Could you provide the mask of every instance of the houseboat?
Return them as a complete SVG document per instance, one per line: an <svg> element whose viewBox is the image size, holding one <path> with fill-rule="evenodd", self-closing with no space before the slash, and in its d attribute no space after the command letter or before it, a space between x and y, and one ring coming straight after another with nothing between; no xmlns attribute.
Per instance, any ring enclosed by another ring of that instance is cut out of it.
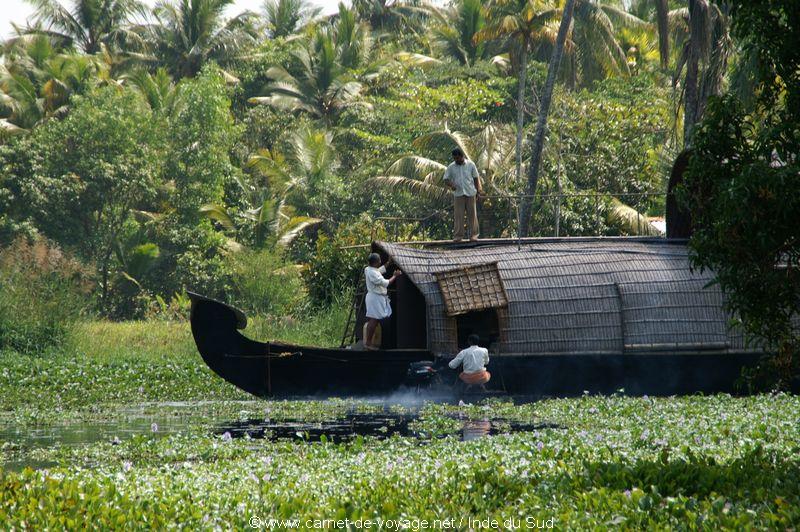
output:
<svg viewBox="0 0 800 532"><path fill-rule="evenodd" d="M476 334L490 351L491 393L531 396L570 396L589 392L664 395L704 392L734 392L743 369L756 365L765 350L756 343L746 343L742 333L730 327L731 316L724 309L724 297L710 272L692 270L685 238L594 237L572 238L489 239L471 243L401 243L375 242L370 246L386 260L403 272L389 293L393 315L382 323L381 348L376 351L361 348L364 317L363 293L355 299L352 332L338 349L255 341L241 332L248 320L239 309L192 293L191 327L199 352L214 373L255 396L343 396L387 394L408 385L413 389L432 375L447 387L458 380L446 364L466 343L467 336Z"/></svg>

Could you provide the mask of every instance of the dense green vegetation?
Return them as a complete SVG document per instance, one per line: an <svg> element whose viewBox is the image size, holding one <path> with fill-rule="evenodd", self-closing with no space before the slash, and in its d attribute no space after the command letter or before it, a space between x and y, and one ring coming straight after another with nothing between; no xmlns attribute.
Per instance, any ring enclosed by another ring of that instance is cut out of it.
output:
<svg viewBox="0 0 800 532"><path fill-rule="evenodd" d="M713 100L695 134L685 190L685 202L693 214L696 231L692 241L695 265L716 270L721 287L728 293L728 303L748 333L766 339L779 355L772 369L772 379L785 385L798 375L800 368L800 330L797 326L800 315L800 278L797 265L800 257L800 177L798 170L800 147L800 51L796 44L800 28L800 14L794 2L732 2L733 33L745 44L745 51L735 72L748 80L749 91L731 91L721 99Z"/></svg>
<svg viewBox="0 0 800 532"><path fill-rule="evenodd" d="M630 529L683 527L716 529L787 528L798 520L796 441L796 400L782 397L747 401L724 398L684 401L598 398L542 402L532 409L499 405L503 412L529 419L553 419L570 423L567 430L543 430L536 434L500 436L464 443L450 437L429 442L397 437L383 442L369 439L340 444L269 443L262 440L227 440L201 432L156 439L152 436L135 437L120 444L103 443L77 450L53 451L42 455L72 464L43 471L0 473L0 517L13 526L74 526L88 519L98 527L183 525L201 528L246 528L251 518L330 519L466 519L554 519L556 528L622 527ZM475 406L459 409L465 415L487 418L486 409ZM435 410L426 414L432 422L440 414ZM683 419L684 410L694 414L688 422ZM773 421L768 426L759 415L769 416Z"/></svg>
<svg viewBox="0 0 800 532"><path fill-rule="evenodd" d="M122 324L102 323L81 329L72 352L43 357L16 354L7 358L0 375L0 430L9 424L39 430L126 418L135 407L137 415L188 418L183 430L165 435L147 425L141 433L74 445L36 446L24 439L0 444L0 521L12 527L73 528L89 522L99 528L142 527L247 528L250 517L310 519L443 519L554 519L556 528L624 527L629 529L682 527L715 529L790 528L799 520L798 398L782 394L735 399L731 396L670 398L589 397L541 401L527 406L495 401L466 406L424 405L415 426L421 438L394 436L386 440L358 437L344 443L231 439L213 430L216 425L241 419L337 419L350 411L373 412L383 409L380 404L349 401L252 401L211 374L194 351L186 326L154 322ZM464 419L558 423L559 427L459 442ZM49 464L46 469L11 472L2 467L4 462ZM408 407L394 406L393 412L406 412Z"/></svg>
<svg viewBox="0 0 800 532"><path fill-rule="evenodd" d="M786 385L797 367L798 275L798 21L794 2L678 0L454 0L441 8L419 1L354 0L326 18L304 0L268 0L262 12L223 17L232 0L166 0L151 11L134 0L31 0L37 14L0 47L0 427L29 430L122 420L131 414L191 418L179 434L150 432L75 445L32 446L23 437L0 440L0 522L13 529L120 528L243 529L270 519L455 519L454 529L469 528L459 519L552 520L556 528L697 529L795 529L800 521L800 400L787 394L668 398L584 397L516 405L496 400L474 405L424 405L415 424L424 437L358 438L341 443L234 439L214 432L215 423L252 418L323 420L382 407L354 401L255 401L214 375L198 357L186 320L189 289L229 301L247 311L253 338L337 346L354 284L369 241L447 238L451 233L449 194L440 181L452 147L460 147L478 166L487 195L480 205L483 236L517 236L522 192L532 193L528 235L656 235L649 219L664 215L667 175L676 155L687 147L692 155L682 199L695 218L695 265L714 269L747 333L767 339L779 352L771 385ZM458 435L464 419L555 423L562 427L460 442ZM565 3L572 6L566 39L557 46ZM534 137L544 149L530 164ZM557 47L564 59L549 64ZM21 462L40 468L15 471Z"/></svg>
<svg viewBox="0 0 800 532"><path fill-rule="evenodd" d="M452 148L460 145L479 166L488 194L481 207L485 236L513 236L517 230L517 195L525 189L528 144L560 15L560 3L457 2L441 9L422 4L357 2L323 18L303 1L274 0L260 13L244 13L228 21L222 14L229 0L168 1L150 13L136 1L74 0L64 5L42 0L32 21L4 44L0 72L0 246L26 239L69 254L88 268L93 286L82 310L113 319L143 318L180 304L186 288L236 302L252 313L284 317L346 300L361 254L337 251L344 245L368 244L371 238L442 238L450 235L449 202L440 178ZM653 13L637 3L628 13L616 2L580 1L556 89L531 228L538 235L653 234L646 216L663 214L663 194L668 164L680 147L675 109L681 97L670 85L669 69L678 65L677 53L663 68L655 51L659 41ZM677 3L673 15L678 30L686 23ZM254 282L256 267L278 272ZM405 216L413 220L380 222L383 216ZM676 47L687 38L680 30L672 37ZM284 287L268 287L284 275Z"/></svg>
<svg viewBox="0 0 800 532"><path fill-rule="evenodd" d="M649 219L664 215L666 179L675 156L685 147L693 147L696 191L686 202L698 219L697 266L714 268L748 334L764 337L784 353L782 366L796 368L797 339L789 329L797 315L795 183L797 149L795 11L782 4L712 2L575 0L560 64L550 66L565 3L561 1L456 0L441 8L418 2L356 1L325 17L304 0L269 0L262 12L223 17L232 0L167 1L150 11L136 0L36 0L36 15L0 48L0 242L3 285L21 287L0 293L0 349L58 343L78 314L116 320L179 315L188 289L226 300L271 319L296 318L347 301L364 252L369 240L446 238L451 234L449 195L441 180L452 147L461 147L478 166L487 196L480 203L483 236L660 234ZM75 268L40 271L27 268L14 248L43 245L48 254L67 256ZM43 283L58 284L48 302L28 295ZM732 173L724 162L734 160L743 166Z"/></svg>

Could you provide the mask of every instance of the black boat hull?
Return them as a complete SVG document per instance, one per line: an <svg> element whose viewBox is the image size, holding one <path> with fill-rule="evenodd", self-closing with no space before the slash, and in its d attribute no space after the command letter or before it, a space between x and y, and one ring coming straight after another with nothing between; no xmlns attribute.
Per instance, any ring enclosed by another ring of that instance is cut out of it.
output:
<svg viewBox="0 0 800 532"><path fill-rule="evenodd" d="M400 387L404 383L410 363L432 359L428 350L367 351L300 346L277 342L258 342L247 338L236 329L245 327L246 318L234 308L196 294L189 294L192 300L191 323L192 332L199 351L207 365L221 377L243 390L256 396L327 395L354 395L384 393Z"/></svg>
<svg viewBox="0 0 800 532"><path fill-rule="evenodd" d="M299 346L277 342L262 343L248 339L237 330L246 327L246 317L234 307L191 293L192 300L191 329L199 351L207 365L218 375L239 388L258 397L277 396L346 396L390 394L405 384L410 363L435 359L428 350L396 350L366 351ZM743 368L755 366L762 354L757 352L728 353L710 352L689 353L631 354L578 354L492 357L489 367L493 377L488 387L491 391L530 397L573 396L584 392L610 394L622 389L630 395L665 395L699 393L737 392L736 382ZM447 389L457 382L457 375L439 360L441 382Z"/></svg>

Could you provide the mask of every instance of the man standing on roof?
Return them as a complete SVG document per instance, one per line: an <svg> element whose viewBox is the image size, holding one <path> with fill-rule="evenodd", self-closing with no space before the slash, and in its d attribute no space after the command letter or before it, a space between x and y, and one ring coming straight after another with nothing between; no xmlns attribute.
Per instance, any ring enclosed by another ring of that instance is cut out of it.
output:
<svg viewBox="0 0 800 532"><path fill-rule="evenodd" d="M454 241L459 242L463 240L466 214L466 222L469 227L470 241L477 241L479 234L479 229L476 205L476 197L482 193L479 175L476 165L470 160L466 159L463 151L459 148L455 148L452 152L453 161L446 169L444 175L444 181L453 192L454 198Z"/></svg>
<svg viewBox="0 0 800 532"><path fill-rule="evenodd" d="M372 252L368 257L368 266L364 269L367 292L365 299L367 323L364 344L366 349L374 350L380 347L373 345L373 337L379 321L391 316L392 312L387 288L403 273L399 270L395 270L390 280L383 277L386 272L386 264L382 265L380 255Z"/></svg>

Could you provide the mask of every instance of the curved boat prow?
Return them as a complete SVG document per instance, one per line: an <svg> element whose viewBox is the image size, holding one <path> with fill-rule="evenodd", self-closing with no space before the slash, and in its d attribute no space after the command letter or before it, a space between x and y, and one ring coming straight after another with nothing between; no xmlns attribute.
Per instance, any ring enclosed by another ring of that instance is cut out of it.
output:
<svg viewBox="0 0 800 532"><path fill-rule="evenodd" d="M247 317L242 311L231 306L195 293L187 292L191 300L191 310L190 319L192 333L198 349L204 361L219 376L243 390L254 395L263 396L268 393L266 376L268 344L250 340L240 333L237 329L244 329L247 324Z"/></svg>
<svg viewBox="0 0 800 532"><path fill-rule="evenodd" d="M336 395L348 395L392 391L404 383L411 363L430 359L430 351L416 349L404 350L372 351L292 345L279 342L262 343L248 339L238 331L246 326L247 319L243 312L229 305L195 293L188 293L191 300L191 329L198 349L204 361L217 375L246 392L261 397L315 394Z"/></svg>

